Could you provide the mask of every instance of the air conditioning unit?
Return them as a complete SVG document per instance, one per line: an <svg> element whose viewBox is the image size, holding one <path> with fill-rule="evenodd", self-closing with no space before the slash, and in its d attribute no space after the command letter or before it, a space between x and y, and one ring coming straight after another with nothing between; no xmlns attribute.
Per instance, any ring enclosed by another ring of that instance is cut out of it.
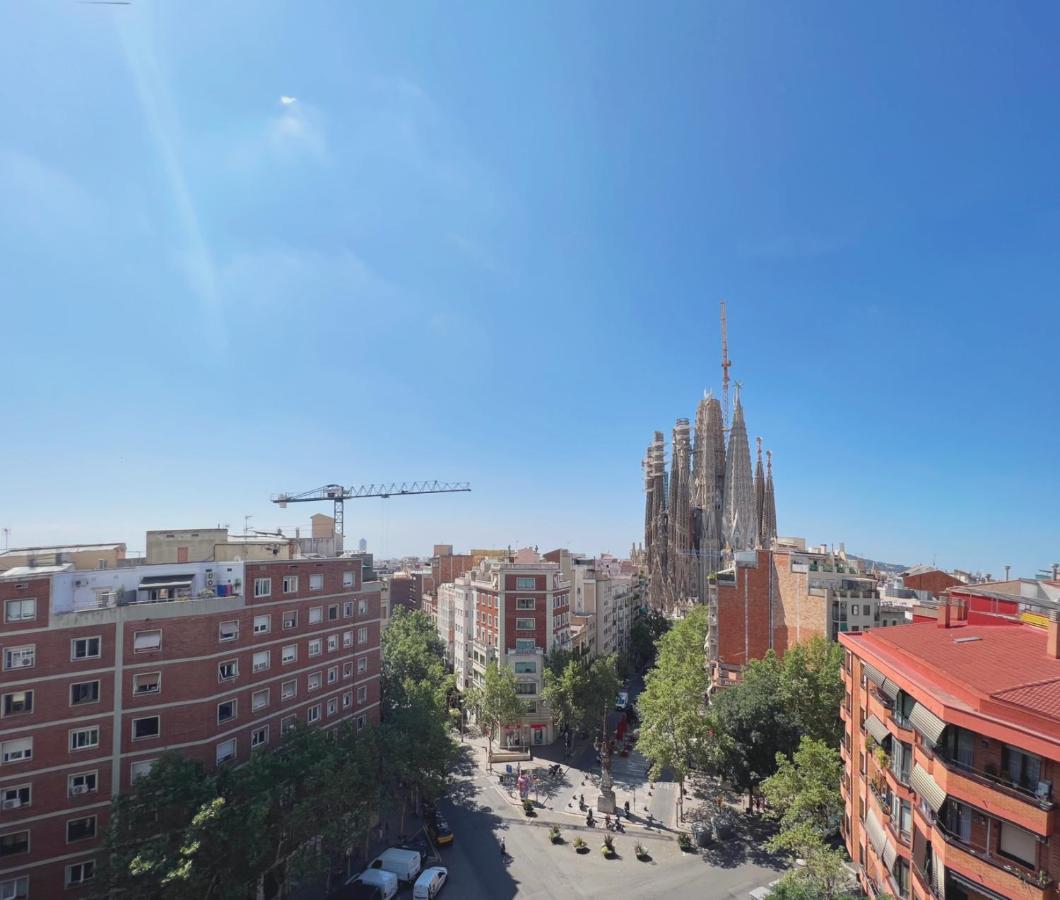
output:
<svg viewBox="0 0 1060 900"><path fill-rule="evenodd" d="M76 785L71 787L70 792L71 796L86 794L88 791L87 785Z"/></svg>
<svg viewBox="0 0 1060 900"><path fill-rule="evenodd" d="M7 799L2 802L2 809L18 809L21 805L21 800L17 798L13 798L11 799Z"/></svg>
<svg viewBox="0 0 1060 900"><path fill-rule="evenodd" d="M215 583L214 578L214 571L211 567L205 570L205 584L207 588L213 588Z"/></svg>
<svg viewBox="0 0 1060 900"><path fill-rule="evenodd" d="M12 668L26 667L32 666L33 662L32 658L21 657L13 662Z"/></svg>
<svg viewBox="0 0 1060 900"><path fill-rule="evenodd" d="M79 588L85 586L87 583L87 581L83 579L74 579L74 587Z"/></svg>

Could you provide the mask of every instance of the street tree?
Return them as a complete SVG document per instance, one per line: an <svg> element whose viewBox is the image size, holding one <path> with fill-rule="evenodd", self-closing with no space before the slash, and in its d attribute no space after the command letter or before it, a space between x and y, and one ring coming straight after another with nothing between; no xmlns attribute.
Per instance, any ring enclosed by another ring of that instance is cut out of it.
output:
<svg viewBox="0 0 1060 900"><path fill-rule="evenodd" d="M617 655L611 654L605 657L599 657L593 661L586 674L577 704L583 728L600 727L603 738L607 738L607 716L615 701L620 685L617 669Z"/></svg>
<svg viewBox="0 0 1060 900"><path fill-rule="evenodd" d="M653 609L647 615L633 623L630 630L630 653L634 667L640 670L653 664L656 657L658 640L671 628L671 621L659 611Z"/></svg>
<svg viewBox="0 0 1060 900"><path fill-rule="evenodd" d="M830 747L838 747L842 729L839 711L844 694L841 671L843 651L840 645L821 636L816 636L789 649L780 661L781 689L792 716L803 735L822 741Z"/></svg>
<svg viewBox="0 0 1060 900"><path fill-rule="evenodd" d="M511 669L499 666L495 660L486 667L482 683L473 687L469 692L468 703L475 709L477 717L487 736L489 753L492 755L493 742L501 728L516 724L520 721L525 711L525 707L516 690L516 679Z"/></svg>
<svg viewBox="0 0 1060 900"><path fill-rule="evenodd" d="M683 805L684 783L688 773L705 755L711 738L704 712L708 681L704 656L704 643L708 632L707 607L697 606L661 638L656 666L647 674L644 690L636 703L641 726L636 749L651 762L650 777L657 780L664 770L670 770L679 784L681 801Z"/></svg>
<svg viewBox="0 0 1060 900"><path fill-rule="evenodd" d="M791 759L778 753L776 772L762 782L761 791L768 803L770 814L778 820L780 831L775 839L776 847L796 851L801 848L792 845L792 841L804 839L794 837L795 833L807 828L822 839L826 838L835 830L844 809L840 788L843 765L838 752L820 740L804 736Z"/></svg>
<svg viewBox="0 0 1060 900"><path fill-rule="evenodd" d="M576 730L581 727L583 718L581 707L582 698L585 697L588 674L581 662L571 659L569 654L564 654L562 659L556 659L554 654L550 654L546 662L542 695L559 730L569 729Z"/></svg>

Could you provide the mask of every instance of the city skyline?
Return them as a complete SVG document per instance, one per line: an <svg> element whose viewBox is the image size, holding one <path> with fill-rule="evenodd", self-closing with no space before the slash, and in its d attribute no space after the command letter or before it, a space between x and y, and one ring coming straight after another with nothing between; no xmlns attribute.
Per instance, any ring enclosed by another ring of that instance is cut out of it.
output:
<svg viewBox="0 0 1060 900"><path fill-rule="evenodd" d="M0 527L11 529L11 546L119 539L138 549L146 529L230 524L232 529L307 526L310 512L276 511L269 496L324 484L429 478L470 480L472 494L347 504L347 543L364 535L379 556L428 555L431 546L537 545L625 555L644 530L641 458L647 436L693 410L704 389L719 390L717 301L727 300L732 377L743 384L750 439L767 435L776 475L777 531L886 561L1028 575L1056 561L1055 390L1060 189L1052 175L1060 137L1053 112L1057 64L1041 34L1056 33L1060 12L1041 4L1020 17L947 3L915 14L804 3L797 9L689 5L672 20L633 6L517 9L273 10L237 3L199 11L76 5L56 16L30 4L13 8L0 39L0 73L14 86L0 130L0 258L8 379Z"/></svg>

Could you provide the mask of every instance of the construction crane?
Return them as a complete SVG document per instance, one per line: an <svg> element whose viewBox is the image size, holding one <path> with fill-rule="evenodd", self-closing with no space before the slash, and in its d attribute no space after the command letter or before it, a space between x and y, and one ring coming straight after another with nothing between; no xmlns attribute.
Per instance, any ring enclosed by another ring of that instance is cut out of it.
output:
<svg viewBox="0 0 1060 900"><path fill-rule="evenodd" d="M288 503L333 501L336 533L343 536L343 505L345 500L375 497L386 498L394 496L458 492L471 492L470 482L416 481L412 482L368 484L346 487L336 484L331 484L298 494L280 493L270 499L281 508L286 508Z"/></svg>

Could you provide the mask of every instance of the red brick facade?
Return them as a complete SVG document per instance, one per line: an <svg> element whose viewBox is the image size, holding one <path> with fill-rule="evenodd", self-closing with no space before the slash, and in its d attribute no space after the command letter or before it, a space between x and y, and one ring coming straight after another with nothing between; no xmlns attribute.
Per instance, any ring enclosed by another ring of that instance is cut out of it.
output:
<svg viewBox="0 0 1060 900"><path fill-rule="evenodd" d="M147 764L166 750L176 750L211 767L229 749L236 765L249 759L252 740L264 747L275 743L287 721L315 721L326 727L351 718L365 725L379 721L379 590L363 589L360 569L345 559L246 563L244 595L117 606L74 613L51 614L49 578L0 581L0 601L31 596L37 600L34 620L0 623L0 693L4 711L32 690L32 710L7 713L0 720L0 743L18 754L21 739L32 738L31 758L0 760L0 797L25 784L29 799L0 808L0 837L29 831L29 849L0 856L0 886L28 877L30 898L79 897L79 889L66 887L68 867L94 859L112 795L130 785L134 766ZM95 836L67 843L68 820L96 815ZM8 650L33 645L33 665L7 669Z"/></svg>

